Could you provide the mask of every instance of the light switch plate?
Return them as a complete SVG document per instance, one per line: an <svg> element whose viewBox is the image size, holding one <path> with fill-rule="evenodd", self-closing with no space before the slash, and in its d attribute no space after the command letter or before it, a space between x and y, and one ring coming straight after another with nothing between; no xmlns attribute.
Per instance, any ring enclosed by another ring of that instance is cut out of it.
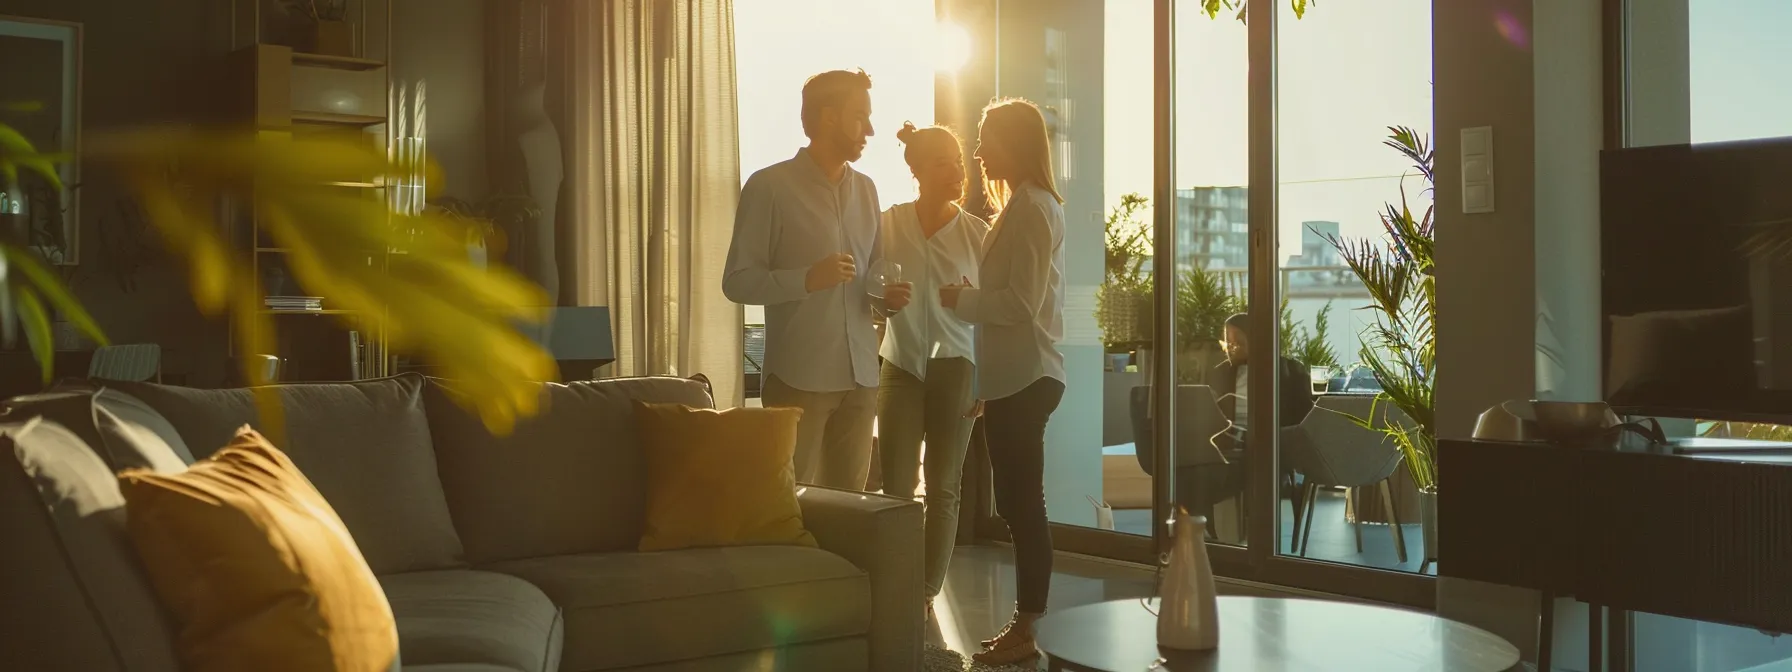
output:
<svg viewBox="0 0 1792 672"><path fill-rule="evenodd" d="M1488 126L1461 129L1461 178L1462 212L1466 214L1493 213L1495 208L1494 170L1492 128Z"/></svg>

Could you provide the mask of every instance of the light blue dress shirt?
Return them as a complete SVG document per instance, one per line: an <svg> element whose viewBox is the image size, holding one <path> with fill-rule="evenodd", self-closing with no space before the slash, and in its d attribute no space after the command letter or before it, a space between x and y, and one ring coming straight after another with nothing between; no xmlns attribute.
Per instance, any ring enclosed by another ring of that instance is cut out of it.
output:
<svg viewBox="0 0 1792 672"><path fill-rule="evenodd" d="M877 385L877 342L868 292L871 268L881 254L878 232L880 208L873 180L848 166L839 182L830 181L804 148L795 157L755 172L742 187L722 290L735 303L765 306L766 352L762 370L795 389L813 392L838 392ZM859 272L854 280L812 293L804 287L809 268L826 256L841 252L852 254Z"/></svg>

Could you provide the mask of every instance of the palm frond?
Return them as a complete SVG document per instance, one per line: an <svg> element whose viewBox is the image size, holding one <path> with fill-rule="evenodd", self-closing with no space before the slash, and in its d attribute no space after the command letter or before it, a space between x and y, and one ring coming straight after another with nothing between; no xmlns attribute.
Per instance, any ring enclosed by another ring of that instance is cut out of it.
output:
<svg viewBox="0 0 1792 672"><path fill-rule="evenodd" d="M1362 282L1372 299L1366 309L1375 316L1362 335L1360 358L1383 385L1375 404L1397 407L1414 423L1411 427L1390 424L1381 428L1402 450L1408 470L1420 488L1436 487L1435 428L1436 323L1434 205L1429 204L1415 216L1404 183L1400 184L1400 202L1387 204L1380 216L1383 230L1382 241L1348 240L1335 236L1326 238ZM1427 196L1434 181L1434 152L1426 139L1410 128L1395 126L1384 144L1410 158L1428 186L1420 195Z"/></svg>

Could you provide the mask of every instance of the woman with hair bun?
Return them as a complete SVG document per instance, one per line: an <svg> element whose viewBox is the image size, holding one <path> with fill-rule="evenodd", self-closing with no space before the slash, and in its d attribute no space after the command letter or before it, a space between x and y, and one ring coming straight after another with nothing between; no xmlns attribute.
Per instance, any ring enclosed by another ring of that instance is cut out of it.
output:
<svg viewBox="0 0 1792 672"><path fill-rule="evenodd" d="M895 136L905 145L904 156L919 187L916 201L895 205L883 213L880 225L885 258L900 264L905 278L915 285L910 305L889 318L880 351L882 362L878 401L879 450L885 494L913 498L919 470L925 472L924 582L928 619L933 618L933 600L940 592L953 551L960 505L961 472L974 419L982 411L973 394L975 344L971 325L941 305L937 288L978 281L978 262L989 225L960 208L965 182L965 165L959 138L949 129L937 126L918 128L907 122Z"/></svg>

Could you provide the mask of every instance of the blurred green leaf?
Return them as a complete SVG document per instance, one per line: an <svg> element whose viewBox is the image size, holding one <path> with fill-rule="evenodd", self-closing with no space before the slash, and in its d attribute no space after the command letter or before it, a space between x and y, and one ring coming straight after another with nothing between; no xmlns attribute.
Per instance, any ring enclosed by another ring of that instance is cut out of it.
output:
<svg viewBox="0 0 1792 672"><path fill-rule="evenodd" d="M517 322L543 319L547 300L541 289L504 267L478 268L467 254L462 225L441 214L404 215L384 201L322 184L336 182L396 183L417 172L440 174L435 164L407 165L393 160L363 137L292 137L280 134L141 132L94 137L90 157L123 169L149 218L171 248L187 257L196 304L210 314L231 313L233 326L249 352L274 352L273 327L260 311L261 293L247 261L232 253L211 219L210 204L222 200L253 204L259 225L284 254L289 270L308 294L327 297L334 307L381 319L391 350L421 355L470 392L464 397L493 432L508 432L517 419L539 411L539 381L557 378L552 357L517 330ZM167 166L178 166L178 178L168 177Z"/></svg>
<svg viewBox="0 0 1792 672"><path fill-rule="evenodd" d="M21 275L31 288L38 292L49 307L68 321L85 335L101 345L110 344L98 324L81 304L68 290L59 279L34 256L23 250L9 245L4 245L8 260L9 272Z"/></svg>
<svg viewBox="0 0 1792 672"><path fill-rule="evenodd" d="M13 289L20 321L24 329L27 341L35 359L40 362L41 381L46 385L53 379L52 365L54 354L51 320L36 292L30 286L16 285Z"/></svg>

